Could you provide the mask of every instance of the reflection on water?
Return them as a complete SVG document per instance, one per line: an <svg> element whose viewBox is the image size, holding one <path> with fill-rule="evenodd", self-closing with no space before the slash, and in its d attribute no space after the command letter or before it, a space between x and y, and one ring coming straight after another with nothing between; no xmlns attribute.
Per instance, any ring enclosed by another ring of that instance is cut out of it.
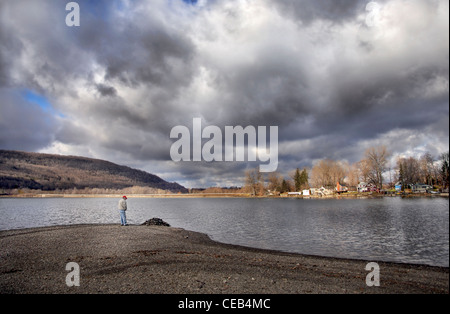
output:
<svg viewBox="0 0 450 314"><path fill-rule="evenodd" d="M171 199L134 198L130 197L128 201L129 210L127 212L129 223L139 224L152 217L162 218L173 226L208 234L212 239L222 242L269 249L315 255L356 258L377 261L392 261L443 266L449 267L449 198L429 198L407 199L395 198L338 200L334 199L317 200L287 199ZM54 225L96 223L120 223L117 207L118 199L106 198L51 198L35 199L0 199L0 230Z"/></svg>

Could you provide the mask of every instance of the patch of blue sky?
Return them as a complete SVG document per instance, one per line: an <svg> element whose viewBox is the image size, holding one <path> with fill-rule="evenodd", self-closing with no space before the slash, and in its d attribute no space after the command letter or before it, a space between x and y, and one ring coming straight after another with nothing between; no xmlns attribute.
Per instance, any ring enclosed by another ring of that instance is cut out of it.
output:
<svg viewBox="0 0 450 314"><path fill-rule="evenodd" d="M61 117L64 117L64 115L56 110L54 108L51 104L47 99L47 98L31 90L26 89L22 91L21 95L28 103L39 106L44 112Z"/></svg>
<svg viewBox="0 0 450 314"><path fill-rule="evenodd" d="M189 6L194 7L197 9L203 9L215 3L216 3L217 0L175 0L177 1L181 1Z"/></svg>
<svg viewBox="0 0 450 314"><path fill-rule="evenodd" d="M182 3L184 4L186 8L192 9L187 11L197 12L200 10L204 10L209 8L211 3L212 4L218 0L166 0L170 3L174 3L172 2L178 3Z"/></svg>

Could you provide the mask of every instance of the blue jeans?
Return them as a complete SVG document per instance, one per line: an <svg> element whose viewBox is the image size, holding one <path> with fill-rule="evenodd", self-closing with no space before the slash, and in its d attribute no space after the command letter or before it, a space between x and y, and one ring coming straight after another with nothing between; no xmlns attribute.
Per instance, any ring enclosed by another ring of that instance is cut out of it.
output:
<svg viewBox="0 0 450 314"><path fill-rule="evenodd" d="M121 210L119 211L120 213L121 225L125 225L127 224L125 210Z"/></svg>

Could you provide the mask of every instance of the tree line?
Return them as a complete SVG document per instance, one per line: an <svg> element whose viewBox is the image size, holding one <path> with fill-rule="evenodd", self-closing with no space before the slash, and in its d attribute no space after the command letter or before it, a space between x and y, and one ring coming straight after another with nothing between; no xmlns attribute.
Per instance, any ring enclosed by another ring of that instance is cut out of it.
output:
<svg viewBox="0 0 450 314"><path fill-rule="evenodd" d="M437 157L433 157L429 152L417 157L398 157L393 165L391 155L386 146L382 146L369 147L360 161L350 164L346 161L326 158L318 161L310 168L292 170L286 178L278 172L269 173L266 177L256 169L246 171L245 178L245 190L254 195L263 195L268 190L274 193L279 193L300 191L314 187L334 188L338 183L355 189L359 183L373 184L379 189L392 189L398 181L404 186L421 183L448 190L449 184L449 152L444 153Z"/></svg>

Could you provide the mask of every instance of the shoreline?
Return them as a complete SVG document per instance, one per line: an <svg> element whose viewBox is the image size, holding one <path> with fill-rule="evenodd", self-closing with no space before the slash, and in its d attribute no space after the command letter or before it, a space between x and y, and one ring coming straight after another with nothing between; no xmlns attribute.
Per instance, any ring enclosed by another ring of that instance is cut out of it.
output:
<svg viewBox="0 0 450 314"><path fill-rule="evenodd" d="M367 293L449 293L449 267L358 260L306 255L246 247L213 241L205 234L172 227L134 225L123 227L116 225L102 224L98 225L72 225L8 230L0 231L0 245L5 252L1 255L0 278L0 293L146 293L179 294L206 293L210 294L237 293L264 294L319 293L348 293L352 294ZM69 261L79 263L81 283L79 287L68 287L65 283L67 272L64 268ZM370 287L366 285L366 277L369 272L364 269L368 262L377 262L380 268L380 287Z"/></svg>
<svg viewBox="0 0 450 314"><path fill-rule="evenodd" d="M316 196L312 195L308 196L301 196L297 195L293 196L274 196L270 195L264 196L252 196L246 193L193 193L191 194L127 194L128 197L137 198L244 198L257 199L261 198L274 199L365 199L389 197L414 198L427 197L449 197L449 193L430 194L428 193L413 193L401 195L394 194L364 193L335 194L323 196ZM0 195L0 199L3 198L120 198L124 194L75 194L53 193L40 193L38 194L28 193L23 194L9 195Z"/></svg>

